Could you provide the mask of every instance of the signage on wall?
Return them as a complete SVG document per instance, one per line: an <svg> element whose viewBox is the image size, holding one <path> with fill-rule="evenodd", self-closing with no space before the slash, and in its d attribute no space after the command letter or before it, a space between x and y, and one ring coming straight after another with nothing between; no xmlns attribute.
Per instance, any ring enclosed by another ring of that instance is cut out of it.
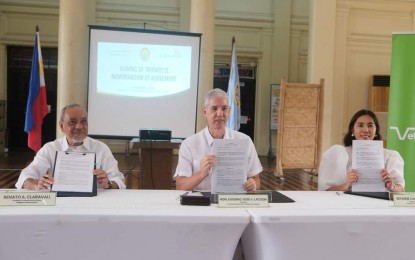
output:
<svg viewBox="0 0 415 260"><path fill-rule="evenodd" d="M271 118L270 119L270 129L273 130L278 130L278 116L279 112L280 92L280 84L271 84L271 110L270 114Z"/></svg>

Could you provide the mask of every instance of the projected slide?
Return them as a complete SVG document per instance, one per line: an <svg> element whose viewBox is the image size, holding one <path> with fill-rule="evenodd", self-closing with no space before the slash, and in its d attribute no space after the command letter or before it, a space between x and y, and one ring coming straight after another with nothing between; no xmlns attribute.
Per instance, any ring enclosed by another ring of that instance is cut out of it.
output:
<svg viewBox="0 0 415 260"><path fill-rule="evenodd" d="M89 133L91 137L110 139L130 139L134 137L138 137L140 129L164 129L171 130L172 138L185 138L195 133L196 128L198 105L198 83L201 34L195 33L150 30L96 26L91 25L90 30L87 111L88 109Z"/></svg>
<svg viewBox="0 0 415 260"><path fill-rule="evenodd" d="M192 50L190 46L154 45L146 44L135 44L107 42L98 42L97 93L137 97L157 97L175 94L190 89L191 61Z"/></svg>

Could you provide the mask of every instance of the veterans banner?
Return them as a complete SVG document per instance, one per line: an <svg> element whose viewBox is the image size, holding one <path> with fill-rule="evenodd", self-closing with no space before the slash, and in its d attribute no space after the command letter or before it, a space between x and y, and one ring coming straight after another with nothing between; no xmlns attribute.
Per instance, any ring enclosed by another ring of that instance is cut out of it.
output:
<svg viewBox="0 0 415 260"><path fill-rule="evenodd" d="M391 73L390 83L389 106L388 118L387 139L387 148L398 151L403 158L404 164L405 190L411 192L415 192L415 101L415 35L412 31L411 33L394 33L392 36L392 50Z"/></svg>

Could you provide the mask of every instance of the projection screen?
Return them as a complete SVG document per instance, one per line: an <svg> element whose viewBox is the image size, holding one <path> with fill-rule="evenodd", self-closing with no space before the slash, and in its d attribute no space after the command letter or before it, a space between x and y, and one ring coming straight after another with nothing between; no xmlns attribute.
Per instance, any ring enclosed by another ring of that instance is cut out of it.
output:
<svg viewBox="0 0 415 260"><path fill-rule="evenodd" d="M172 130L172 138L185 138L195 133L196 129L200 47L201 34L137 29L96 26L90 26L89 64L88 83L88 103L89 135L98 138L127 139L137 137L140 129L162 129Z"/></svg>

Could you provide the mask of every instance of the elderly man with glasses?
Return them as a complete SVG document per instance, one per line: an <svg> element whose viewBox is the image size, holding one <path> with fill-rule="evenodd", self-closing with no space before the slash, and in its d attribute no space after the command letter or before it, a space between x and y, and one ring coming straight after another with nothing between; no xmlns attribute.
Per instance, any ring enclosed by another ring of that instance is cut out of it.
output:
<svg viewBox="0 0 415 260"><path fill-rule="evenodd" d="M19 189L40 190L46 190L55 182L52 174L56 151L77 152L92 152L96 153L96 165L100 165L90 174L94 174L97 178L98 187L105 189L125 189L124 176L118 169L118 163L111 152L108 146L102 142L88 137L88 116L86 110L78 104L71 104L64 107L61 111L61 117L59 123L60 129L66 135L46 144L39 150L34 159L25 169L23 169L15 186Z"/></svg>

